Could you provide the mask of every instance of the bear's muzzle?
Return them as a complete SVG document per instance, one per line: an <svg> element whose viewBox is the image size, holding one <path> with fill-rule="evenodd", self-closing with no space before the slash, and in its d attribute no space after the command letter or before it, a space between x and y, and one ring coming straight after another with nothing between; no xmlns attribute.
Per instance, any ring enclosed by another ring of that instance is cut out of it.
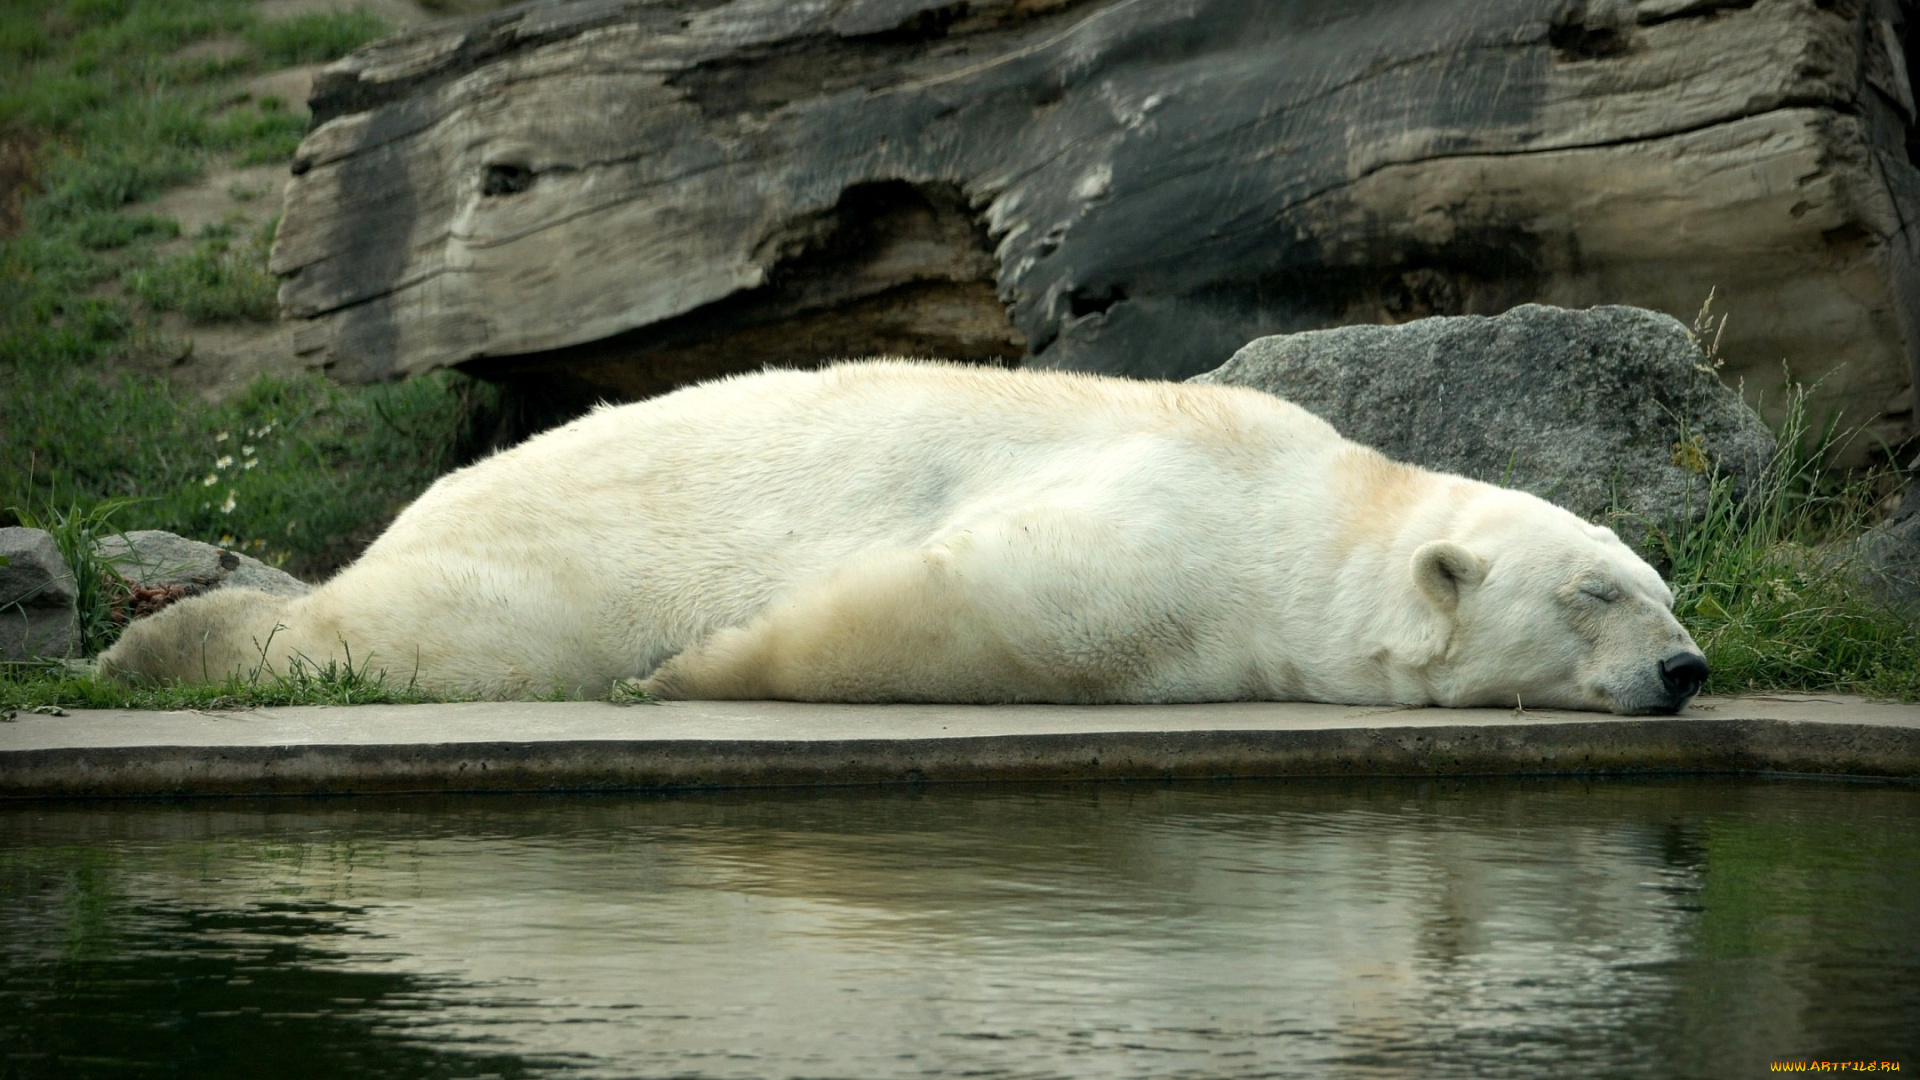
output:
<svg viewBox="0 0 1920 1080"><path fill-rule="evenodd" d="M1704 656L1696 652L1678 652L1660 661L1659 668L1665 698L1653 711L1675 713L1696 695L1711 672Z"/></svg>

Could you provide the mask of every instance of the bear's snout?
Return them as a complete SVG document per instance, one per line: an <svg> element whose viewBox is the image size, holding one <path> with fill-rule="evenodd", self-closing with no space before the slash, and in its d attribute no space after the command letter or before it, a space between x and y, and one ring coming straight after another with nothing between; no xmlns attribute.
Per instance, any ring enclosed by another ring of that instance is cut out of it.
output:
<svg viewBox="0 0 1920 1080"><path fill-rule="evenodd" d="M1663 659L1659 664L1661 679L1666 694L1665 711L1676 712L1682 707L1697 693L1708 677L1710 670L1704 655L1694 652L1680 652Z"/></svg>

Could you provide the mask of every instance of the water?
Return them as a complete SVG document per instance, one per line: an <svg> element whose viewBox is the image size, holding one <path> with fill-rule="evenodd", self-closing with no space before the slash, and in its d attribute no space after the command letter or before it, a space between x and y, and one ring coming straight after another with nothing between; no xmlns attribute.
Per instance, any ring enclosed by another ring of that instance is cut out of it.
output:
<svg viewBox="0 0 1920 1080"><path fill-rule="evenodd" d="M1674 780L1611 783L1482 781L862 789L657 796L29 805L0 809L0 1075L11 1077L1327 1077L1753 1077L1777 1059L1898 1061L1920 1070L1920 789L1783 781Z"/></svg>

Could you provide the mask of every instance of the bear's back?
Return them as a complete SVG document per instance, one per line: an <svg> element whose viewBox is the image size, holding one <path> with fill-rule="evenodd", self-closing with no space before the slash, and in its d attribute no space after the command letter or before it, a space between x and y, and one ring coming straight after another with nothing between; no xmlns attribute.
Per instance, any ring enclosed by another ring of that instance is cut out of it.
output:
<svg viewBox="0 0 1920 1080"><path fill-rule="evenodd" d="M1220 462L1220 467L1261 466L1291 449L1318 455L1346 442L1324 421L1282 400L1251 389L1143 382L1075 373L1021 371L913 361L872 361L809 371L769 371L702 384L644 402L606 407L443 479L407 513L524 514L591 531L606 522L641 515L664 524L709 522L713 515L749 525L760 514L791 530L819 511L832 516L821 524L850 528L844 515L923 517L957 501L1002 489L1063 459L1083 461L1119 444L1149 439Z"/></svg>
<svg viewBox="0 0 1920 1080"><path fill-rule="evenodd" d="M818 575L867 549L924 546L952 527L1000 506L1089 497L1110 513L1246 521L1296 455L1304 503L1320 502L1318 461L1350 444L1307 412L1260 391L901 361L879 361L808 371L771 371L704 384L645 402L604 408L444 478L418 499L341 579L342 588L472 589L471 582L507 582L500 589L548 591L571 605L608 596L607 618L624 622L644 608L676 637L744 619L794 582ZM697 613L701 626L674 626L678 613Z"/></svg>

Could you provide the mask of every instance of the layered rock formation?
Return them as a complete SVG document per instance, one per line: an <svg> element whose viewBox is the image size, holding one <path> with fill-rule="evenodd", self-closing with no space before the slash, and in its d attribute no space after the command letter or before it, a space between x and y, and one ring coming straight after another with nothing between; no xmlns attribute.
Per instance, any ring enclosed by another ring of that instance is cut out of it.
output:
<svg viewBox="0 0 1920 1080"><path fill-rule="evenodd" d="M1783 363L1875 441L1913 434L1912 376L1920 358L1920 149L1912 84L1913 6L1900 0L1301 0L573 0L418 29L353 55L321 75L273 261L302 352L344 379L386 379L448 365L628 398L725 371L878 352L922 353L1180 379L1211 368L1260 335L1441 314L1495 314L1519 303L1627 303L1689 317L1714 286L1729 316L1726 372L1754 398L1780 384Z"/></svg>

